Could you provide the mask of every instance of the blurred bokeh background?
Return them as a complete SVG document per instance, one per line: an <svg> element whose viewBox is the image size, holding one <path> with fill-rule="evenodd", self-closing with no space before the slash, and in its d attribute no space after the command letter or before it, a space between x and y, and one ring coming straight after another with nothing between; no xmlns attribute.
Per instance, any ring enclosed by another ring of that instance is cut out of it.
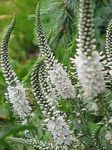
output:
<svg viewBox="0 0 112 150"><path fill-rule="evenodd" d="M11 60L11 62L16 72L20 79L29 83L29 79L27 75L30 72L38 54L38 45L35 36L34 16L37 0L0 0L0 43L2 39L13 16L13 13L16 13L16 24L13 33L11 37L9 48L9 53ZM43 27L50 44L51 44L52 50L54 54L59 60L61 62L68 66L70 65L69 61L69 57L71 57L75 54L76 44L77 30L78 14L78 10L79 0L41 0L41 18ZM109 0L94 0L94 9L95 13L94 18L96 34L97 44L97 49L100 51L105 51L105 42L106 28L109 22L112 17L112 8L111 4ZM4 128L9 125L12 125L14 119L12 114L10 110L10 104L6 102L4 94L6 91L6 87L1 69L0 67L0 130ZM8 150L6 143L0 142L0 150ZM2 137L3 133L0 131L0 140Z"/></svg>

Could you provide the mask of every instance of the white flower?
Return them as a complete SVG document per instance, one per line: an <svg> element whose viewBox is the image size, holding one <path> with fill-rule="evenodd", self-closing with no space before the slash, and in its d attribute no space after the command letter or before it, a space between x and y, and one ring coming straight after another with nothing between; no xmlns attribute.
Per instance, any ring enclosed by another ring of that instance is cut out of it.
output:
<svg viewBox="0 0 112 150"><path fill-rule="evenodd" d="M33 109L29 106L29 102L27 101L25 88L23 88L23 86L19 83L17 84L15 85L17 86L9 86L7 87L9 100L13 107L15 113L17 113L19 115L20 119L24 119L29 116L31 115L31 110Z"/></svg>
<svg viewBox="0 0 112 150"><path fill-rule="evenodd" d="M54 85L59 94L65 99L75 98L75 90L71 82L71 81L68 76L66 72L60 64L56 62L54 62L53 67L53 69L51 69L48 71L52 86L53 85Z"/></svg>
<svg viewBox="0 0 112 150"><path fill-rule="evenodd" d="M98 110L98 106L97 103L93 101L94 102L88 102L87 107L89 111L94 111L96 114Z"/></svg>
<svg viewBox="0 0 112 150"><path fill-rule="evenodd" d="M91 56L86 56L81 52L79 52L79 53L75 60L73 60L73 63L77 64L76 65L78 76L79 79L83 87L85 95L88 96L92 96L90 95L96 96L100 93L104 91L105 87L104 79L102 69L103 71L103 67L100 61L100 56L97 51L95 51L91 53Z"/></svg>
<svg viewBox="0 0 112 150"><path fill-rule="evenodd" d="M110 71L109 69L109 73L112 77L112 68Z"/></svg>
<svg viewBox="0 0 112 150"><path fill-rule="evenodd" d="M106 140L110 142L111 145L112 143L112 131L107 131L106 135L105 136Z"/></svg>
<svg viewBox="0 0 112 150"><path fill-rule="evenodd" d="M74 139L73 135L73 131L70 130L69 127L66 123L63 117L64 116L58 116L56 120L49 120L47 125L48 129L48 131L50 131L52 133L54 141L56 142L56 145L65 145L65 147L69 146L73 141Z"/></svg>
<svg viewBox="0 0 112 150"><path fill-rule="evenodd" d="M112 124L112 118L111 116L108 122L111 124Z"/></svg>

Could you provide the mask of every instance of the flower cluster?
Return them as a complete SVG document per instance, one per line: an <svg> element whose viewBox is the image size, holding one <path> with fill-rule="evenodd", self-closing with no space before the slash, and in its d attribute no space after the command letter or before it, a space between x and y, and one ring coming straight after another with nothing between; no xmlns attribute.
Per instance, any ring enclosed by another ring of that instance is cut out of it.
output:
<svg viewBox="0 0 112 150"><path fill-rule="evenodd" d="M48 71L49 77L51 81L52 85L53 85L57 88L56 89L61 96L62 98L67 99L74 99L76 97L75 90L75 89L72 84L70 79L69 79L67 74L65 70L64 70L60 64L55 62L52 67L52 69Z"/></svg>
<svg viewBox="0 0 112 150"><path fill-rule="evenodd" d="M93 15L93 11L92 6L93 8L92 1L93 0L80 0L79 15L78 30L78 36L77 40L78 44L77 42L78 49L84 53L86 55L90 55L92 51L94 51L96 48L94 34L94 30Z"/></svg>
<svg viewBox="0 0 112 150"><path fill-rule="evenodd" d="M107 131L105 137L107 141L111 144L112 144L112 131Z"/></svg>
<svg viewBox="0 0 112 150"><path fill-rule="evenodd" d="M81 83L84 89L84 92L86 96L92 96L90 95L96 96L100 93L104 91L105 86L104 79L102 71L103 67L101 63L100 62L100 57L97 51L93 51L95 52L92 52L91 56L85 56L81 51L77 57L76 55L76 60L72 60L74 61L72 62L76 64L78 76Z"/></svg>
<svg viewBox="0 0 112 150"><path fill-rule="evenodd" d="M49 75L46 73L45 64L44 65L40 63L42 62L41 61L39 62L38 60L38 62L34 67L32 74L32 85L33 91L35 94L35 98L37 99L37 103L39 104L43 114L45 118L44 121L44 123L47 127L48 131L50 131L52 135L54 142L57 148L62 148L66 147L68 149L67 147L69 146L72 144L74 138L73 135L73 131L70 130L69 127L66 122L64 116L63 116L61 111L58 108L58 99L59 99L58 95L55 90L56 89L52 87L52 84L50 84L50 81L48 77ZM39 63L42 65L39 66ZM38 93L37 97L36 94L36 93Z"/></svg>
<svg viewBox="0 0 112 150"><path fill-rule="evenodd" d="M112 39L112 19L109 24L107 29L106 40L106 53L107 59L107 63L109 67L109 73L112 77L112 45L111 47Z"/></svg>
<svg viewBox="0 0 112 150"><path fill-rule="evenodd" d="M23 89L23 86L19 83L15 86L9 86L7 87L9 100L13 107L15 113L17 113L19 115L20 119L24 120L26 118L31 116L31 113L32 109L29 105L29 101L28 103L26 92L24 87Z"/></svg>
<svg viewBox="0 0 112 150"><path fill-rule="evenodd" d="M94 36L94 30L93 17L92 0L80 0L80 7L79 12L80 10L79 17L78 31L77 48L77 55L75 59L72 59L72 62L74 66L76 66L78 77L79 80L84 90L84 94L87 96L96 96L100 93L104 91L105 87L104 76L103 70L103 66L101 63L101 58L97 51L96 52L96 48Z"/></svg>
<svg viewBox="0 0 112 150"><path fill-rule="evenodd" d="M6 82L8 86L7 88L8 94L7 92L8 98L9 100L12 105L14 112L17 113L20 118L20 119L24 120L25 119L31 115L32 108L29 105L29 101L28 103L26 91L22 84L21 84L17 78L16 74L13 69L10 63L10 59L8 55L8 42L10 38L10 36L15 24L15 15L11 23L8 28L6 35L5 35L1 45L1 49L0 53L1 59L1 64L5 79Z"/></svg>
<svg viewBox="0 0 112 150"><path fill-rule="evenodd" d="M62 148L67 149L67 144L69 147L73 141L73 131L70 130L69 127L66 122L64 118L62 117L64 116L59 116L54 120L49 120L47 125L48 129L48 131L50 131L52 133L54 141L56 142L56 145L64 145L65 147L66 148L62 147Z"/></svg>
<svg viewBox="0 0 112 150"><path fill-rule="evenodd" d="M40 21L40 17L39 6L38 4L36 11L36 16L35 18L37 34L38 43L40 51L40 55L44 56L45 58L45 62L44 60L46 67L46 68L48 71L49 77L51 81L51 83L56 89L62 98L63 97L65 99L75 98L75 90L71 82L67 73L64 69L62 65L62 64L59 63L58 60L56 60L51 51L51 49L48 43L44 33L42 29L42 27Z"/></svg>

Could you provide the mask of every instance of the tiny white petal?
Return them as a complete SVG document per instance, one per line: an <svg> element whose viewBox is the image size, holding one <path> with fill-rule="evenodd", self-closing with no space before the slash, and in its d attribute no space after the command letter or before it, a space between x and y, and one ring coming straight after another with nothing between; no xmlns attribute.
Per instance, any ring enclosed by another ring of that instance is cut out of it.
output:
<svg viewBox="0 0 112 150"><path fill-rule="evenodd" d="M95 96L104 91L105 87L105 84L102 69L103 71L103 67L100 61L100 56L97 51L92 52L91 57L89 57L89 58L80 51L79 54L74 61L72 59L72 62L76 64L78 76L80 81L82 85L86 96L90 96L93 95Z"/></svg>
<svg viewBox="0 0 112 150"><path fill-rule="evenodd" d="M51 69L48 71L49 75L52 85L53 85L57 88L56 89L58 92L64 99L75 98L76 94L75 95L75 90L71 82L71 81L68 76L66 72L61 65L62 64L60 64L56 62L53 64L53 68L51 71Z"/></svg>
<svg viewBox="0 0 112 150"><path fill-rule="evenodd" d="M9 86L7 87L9 100L10 102L13 106L14 112L18 114L21 119L25 119L27 117L31 115L32 108L29 106L29 103L27 99L25 88L19 83L17 84L15 85L17 86Z"/></svg>
<svg viewBox="0 0 112 150"><path fill-rule="evenodd" d="M50 131L52 133L54 141L56 142L56 145L64 145L69 146L71 143L72 145L72 143L74 139L73 135L73 131L70 130L69 127L66 122L63 116L59 116L55 119L57 120L49 120L48 125L47 123L48 131Z"/></svg>

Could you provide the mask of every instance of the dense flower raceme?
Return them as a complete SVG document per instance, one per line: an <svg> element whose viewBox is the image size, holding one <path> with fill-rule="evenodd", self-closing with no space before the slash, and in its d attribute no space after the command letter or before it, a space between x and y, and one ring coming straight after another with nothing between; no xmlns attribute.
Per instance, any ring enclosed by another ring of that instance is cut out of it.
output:
<svg viewBox="0 0 112 150"><path fill-rule="evenodd" d="M61 148L68 150L68 146L70 146L73 142L74 138L73 133L72 129L71 131L70 129L66 122L64 117L66 116L61 115L61 113L59 109L58 110L57 95L56 97L54 89L49 89L49 93L46 93L45 99L46 97L46 101L48 104L48 108L49 108L47 113L46 113L45 109L44 111L42 111L44 115L47 114L46 116L47 118L44 120L46 125L48 129L48 131L50 131L53 137L54 141L56 145L56 147ZM49 114L51 115L48 115Z"/></svg>
<svg viewBox="0 0 112 150"><path fill-rule="evenodd" d="M105 87L104 78L103 66L101 63L101 57L96 50L96 47L94 35L94 28L93 17L92 0L80 0L79 15L78 31L77 46L77 52L78 54L75 59L72 60L72 62L76 68L77 70L78 78L80 81L82 85L84 92L85 95L88 96L96 96L100 93L104 91Z"/></svg>
<svg viewBox="0 0 112 150"><path fill-rule="evenodd" d="M110 144L112 144L112 131L107 131L105 137L107 141L109 141Z"/></svg>
<svg viewBox="0 0 112 150"><path fill-rule="evenodd" d="M63 116L59 116L54 120L49 120L47 126L49 131L52 133L54 141L56 142L56 145L63 145L62 147L65 149L67 149L67 146L71 145L71 143L72 143L74 139L73 135L73 131L70 130L69 127L66 122Z"/></svg>
<svg viewBox="0 0 112 150"><path fill-rule="evenodd" d="M111 20L108 25L107 31L106 34L106 53L107 59L107 63L109 67L109 73L112 77L112 44L111 46L112 40L112 20Z"/></svg>
<svg viewBox="0 0 112 150"><path fill-rule="evenodd" d="M38 44L39 46L40 54L45 57L45 65L47 66L48 70L49 78L51 81L51 83L56 89L62 98L66 99L75 98L75 90L71 82L67 73L64 69L62 65L62 64L59 63L58 60L56 60L52 52L49 43L48 45L48 41L47 38L46 38L43 30L41 24L40 18L40 14L39 5L37 5L35 20L35 24L37 33Z"/></svg>
<svg viewBox="0 0 112 150"><path fill-rule="evenodd" d="M27 99L26 91L22 84L20 83L14 70L13 71L13 67L11 65L9 56L8 51L8 45L11 33L12 33L15 23L15 16L14 16L3 39L1 45L0 54L1 62L1 66L5 79L5 80L7 84L7 89L8 93L7 93L9 100L12 105L14 112L18 114L21 119L24 120L25 118L30 116L31 114L31 112L32 108L30 107L28 102Z"/></svg>
<svg viewBox="0 0 112 150"><path fill-rule="evenodd" d="M91 0L80 0L79 11L79 15L78 28L78 32L77 45L78 49L79 49L87 55L92 54L90 53L96 49L94 34L94 29L93 14L93 4L92 6L93 1Z"/></svg>
<svg viewBox="0 0 112 150"><path fill-rule="evenodd" d="M67 74L65 70L63 69L61 64L60 64L55 61L52 67L52 69L48 70L49 76L52 84L55 85L56 89L61 96L65 99L75 98L76 94L75 95L75 90L72 84L70 79L69 79Z"/></svg>
<svg viewBox="0 0 112 150"><path fill-rule="evenodd" d="M91 56L88 56L88 57L83 54L85 53L79 52L78 56L76 56L76 59L72 59L72 63L76 65L77 69L78 76L81 83L83 87L85 95L88 96L92 96L90 95L96 96L100 93L104 91L105 87L104 79L102 70L103 68L102 63L101 65L100 58L101 60L100 56L97 51L93 51L95 52L92 52Z"/></svg>
<svg viewBox="0 0 112 150"><path fill-rule="evenodd" d="M63 113L58 109L58 99L60 99L57 95L56 91L55 90L50 83L49 75L47 73L46 67L44 62L40 61L38 59L37 63L34 68L32 74L32 87L35 93L39 92L37 93L41 94L40 93L43 95L37 95L37 102L39 102L40 107L45 118L44 121L46 127L47 125L48 130L52 135L54 142L56 146L56 147L61 148L66 148L72 144L74 138L73 133L69 128L69 127L66 122L64 117L66 116L61 114ZM44 63L44 66L43 64Z"/></svg>
<svg viewBox="0 0 112 150"><path fill-rule="evenodd" d="M29 103L27 99L26 91L22 84L19 83L19 82L14 86L9 86L7 87L9 100L13 107L14 112L18 114L21 120L22 118L23 120L32 115L31 114L32 109L29 105Z"/></svg>

